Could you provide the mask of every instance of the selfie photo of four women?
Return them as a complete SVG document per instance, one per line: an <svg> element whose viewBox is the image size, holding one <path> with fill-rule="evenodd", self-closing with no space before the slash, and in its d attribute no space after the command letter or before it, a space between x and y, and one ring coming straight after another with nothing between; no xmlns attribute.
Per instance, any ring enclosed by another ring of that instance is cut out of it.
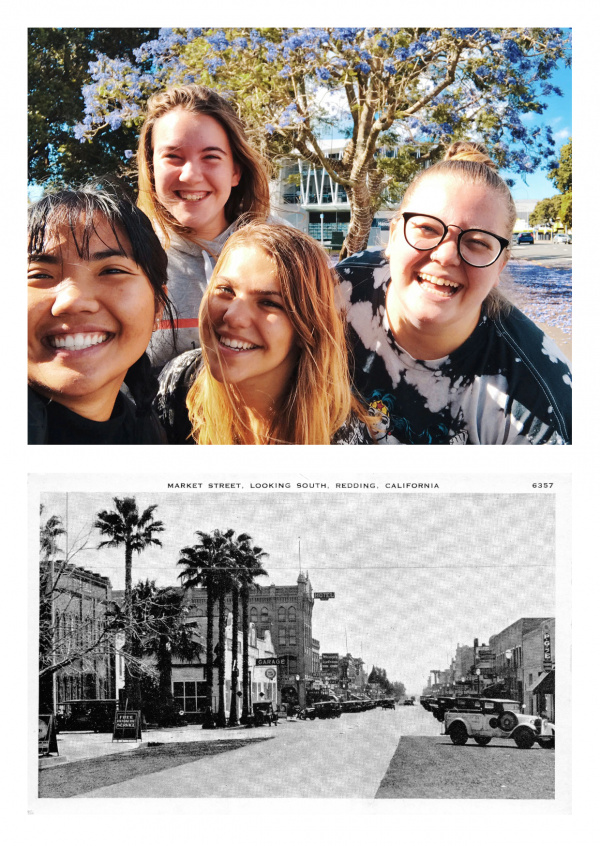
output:
<svg viewBox="0 0 600 846"><path fill-rule="evenodd" d="M349 255L336 265L320 242L282 220L269 202L269 165L249 143L243 124L230 102L209 88L189 85L164 89L148 100L137 150L138 194L135 201L107 182L48 193L29 207L28 256L28 386L29 444L569 444L571 440L571 377L569 363L553 341L497 289L509 257L516 210L511 193L482 144L463 141L448 145L442 161L420 171L407 189L392 220L387 247Z"/></svg>

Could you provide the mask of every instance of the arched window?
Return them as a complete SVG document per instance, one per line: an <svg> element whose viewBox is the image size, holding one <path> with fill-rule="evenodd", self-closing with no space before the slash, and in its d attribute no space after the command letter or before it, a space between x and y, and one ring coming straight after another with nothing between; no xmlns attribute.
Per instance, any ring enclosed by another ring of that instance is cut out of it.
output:
<svg viewBox="0 0 600 846"><path fill-rule="evenodd" d="M255 625L258 621L258 609L254 606L250 608L250 622L254 623Z"/></svg>
<svg viewBox="0 0 600 846"><path fill-rule="evenodd" d="M295 622L296 620L296 610L294 606L290 606L288 610L288 621L291 622Z"/></svg>
<svg viewBox="0 0 600 846"><path fill-rule="evenodd" d="M269 621L269 613L267 608L263 607L261 611L261 624L267 624Z"/></svg>
<svg viewBox="0 0 600 846"><path fill-rule="evenodd" d="M278 610L278 621L280 622L284 622L286 618L286 614L284 606L280 606Z"/></svg>

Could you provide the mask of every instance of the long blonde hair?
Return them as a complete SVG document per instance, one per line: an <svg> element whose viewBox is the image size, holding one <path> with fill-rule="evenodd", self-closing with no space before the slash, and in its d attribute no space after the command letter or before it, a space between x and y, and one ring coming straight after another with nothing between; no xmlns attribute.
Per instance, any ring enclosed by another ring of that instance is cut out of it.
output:
<svg viewBox="0 0 600 846"><path fill-rule="evenodd" d="M238 185L233 187L224 209L225 216L229 224L243 214L250 219L266 219L269 212L269 168L267 162L249 145L243 124L228 101L211 89L196 84L169 88L150 97L147 104L147 114L141 130L137 154L138 170L138 205L162 233L164 243L168 247L170 231L188 237L192 230L180 224L159 201L156 192L153 162L153 129L156 121L173 109L180 108L195 114L208 115L217 121L226 132L234 160L240 166L241 176Z"/></svg>
<svg viewBox="0 0 600 846"><path fill-rule="evenodd" d="M353 410L362 420L366 417L351 391L344 321L336 309L335 296L337 278L322 247L309 236L290 226L250 223L232 234L224 246L201 304L199 317L201 342L204 352L204 365L188 394L187 404L194 440L200 444L246 444L257 442L239 411L241 401L235 385L215 380L207 363L206 348L214 348L219 356L217 337L210 320L208 304L221 269L236 248L249 244L262 250L273 262L279 281L285 310L295 332L300 354L288 391L273 413L270 427L262 442L285 444L329 444L335 432L346 422Z"/></svg>

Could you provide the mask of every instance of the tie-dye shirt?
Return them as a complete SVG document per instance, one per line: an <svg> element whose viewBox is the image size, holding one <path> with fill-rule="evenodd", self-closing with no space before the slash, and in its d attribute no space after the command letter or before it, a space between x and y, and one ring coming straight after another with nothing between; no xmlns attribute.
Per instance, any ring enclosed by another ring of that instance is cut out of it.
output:
<svg viewBox="0 0 600 846"><path fill-rule="evenodd" d="M413 358L396 343L389 326L385 308L385 297L390 278L389 264L383 252L364 251L347 258L338 265L341 299L347 314L356 388L368 405L380 414L381 420L375 438L379 444L567 444L571 442L571 375L568 362L555 343L516 308L497 318L482 316L474 332L456 351L435 361L421 361Z"/></svg>

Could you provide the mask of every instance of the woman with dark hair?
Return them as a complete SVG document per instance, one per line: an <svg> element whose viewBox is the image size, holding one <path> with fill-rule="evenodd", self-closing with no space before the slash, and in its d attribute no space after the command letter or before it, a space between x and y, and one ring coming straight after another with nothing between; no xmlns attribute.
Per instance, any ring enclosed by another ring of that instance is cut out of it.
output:
<svg viewBox="0 0 600 846"><path fill-rule="evenodd" d="M168 88L152 96L148 101L146 118L141 131L138 152L139 206L150 218L168 253L168 291L176 311L176 322L162 321L149 350L153 365L161 366L176 355L197 346L197 318L200 302L224 243L238 225L241 215L245 221L266 219L269 212L269 191L266 161L248 144L243 124L228 101L211 89L196 85ZM171 331L175 329L176 349L172 346Z"/></svg>
<svg viewBox="0 0 600 846"><path fill-rule="evenodd" d="M379 411L385 394L387 428L378 443L431 444L569 444L571 439L571 377L569 365L555 343L497 291L501 272L507 262L517 212L507 184L500 178L482 145L459 141L448 149L445 160L420 172L408 188L392 224L386 254L366 251L350 257L338 265L354 360L354 382L368 407Z"/></svg>
<svg viewBox="0 0 600 846"><path fill-rule="evenodd" d="M28 331L29 443L72 444L108 444L165 443L164 433L151 407L158 385L145 352L155 324L164 314L172 315L165 287L167 257L146 215L129 200L111 189L84 188L76 191L66 190L50 194L29 207L28 215ZM120 389L125 382L133 402Z"/></svg>

